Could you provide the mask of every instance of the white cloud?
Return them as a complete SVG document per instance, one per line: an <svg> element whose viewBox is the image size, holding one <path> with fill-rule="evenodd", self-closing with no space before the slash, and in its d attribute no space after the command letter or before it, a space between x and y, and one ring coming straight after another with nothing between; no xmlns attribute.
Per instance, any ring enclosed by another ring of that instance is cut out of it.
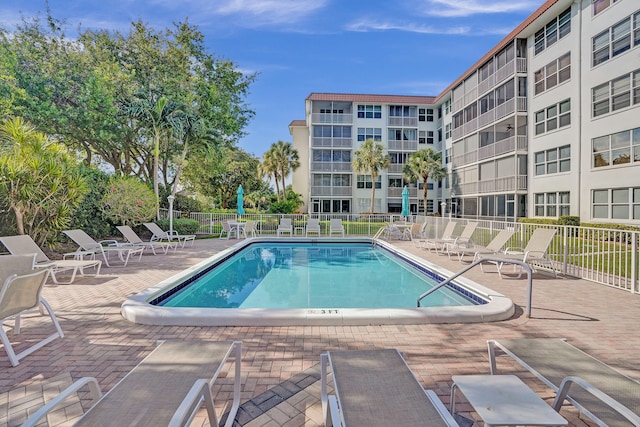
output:
<svg viewBox="0 0 640 427"><path fill-rule="evenodd" d="M246 27L256 27L270 25L295 24L312 14L324 8L329 0L213 0L191 0L190 4L200 11L208 14L224 16L235 21L234 24Z"/></svg>
<svg viewBox="0 0 640 427"><path fill-rule="evenodd" d="M479 14L491 14L521 12L530 12L540 6L540 0L534 0L493 1L483 0L459 0L455 1L445 0L427 0L422 13L429 16L448 17L464 17Z"/></svg>
<svg viewBox="0 0 640 427"><path fill-rule="evenodd" d="M470 33L470 28L465 26L441 28L437 28L429 25L423 25L407 23L401 24L363 19L363 20L353 22L347 25L345 29L349 31L359 32L380 31L387 31L391 30L417 33L424 34L440 34L463 35Z"/></svg>

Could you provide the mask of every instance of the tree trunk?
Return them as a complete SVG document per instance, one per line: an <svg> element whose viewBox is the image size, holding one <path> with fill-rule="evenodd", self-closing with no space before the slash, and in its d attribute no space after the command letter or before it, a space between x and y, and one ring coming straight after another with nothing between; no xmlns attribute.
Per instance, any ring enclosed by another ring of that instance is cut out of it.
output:
<svg viewBox="0 0 640 427"><path fill-rule="evenodd" d="M22 212L16 207L11 208L13 209L15 215L17 231L19 235L23 235L25 234L24 227L24 218Z"/></svg>
<svg viewBox="0 0 640 427"><path fill-rule="evenodd" d="M375 181L377 176L375 174L371 174L372 184L372 192L370 209L370 213L374 213L374 209L375 191L376 184Z"/></svg>

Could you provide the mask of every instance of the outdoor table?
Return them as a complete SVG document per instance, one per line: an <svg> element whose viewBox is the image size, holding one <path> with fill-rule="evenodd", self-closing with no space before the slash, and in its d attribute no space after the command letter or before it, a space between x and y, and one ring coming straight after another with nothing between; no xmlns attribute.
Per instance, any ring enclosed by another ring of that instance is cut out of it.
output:
<svg viewBox="0 0 640 427"><path fill-rule="evenodd" d="M244 222L229 221L228 223L230 227L230 234L235 231L235 234L236 238L240 238L240 232L245 237L243 238L247 238L245 228L246 223Z"/></svg>
<svg viewBox="0 0 640 427"><path fill-rule="evenodd" d="M469 403L483 420L486 426L499 425L560 426L569 424L566 420L517 377L513 375L464 375L460 376L452 376L453 384L451 388L451 415L455 410L455 390L458 389L465 396Z"/></svg>

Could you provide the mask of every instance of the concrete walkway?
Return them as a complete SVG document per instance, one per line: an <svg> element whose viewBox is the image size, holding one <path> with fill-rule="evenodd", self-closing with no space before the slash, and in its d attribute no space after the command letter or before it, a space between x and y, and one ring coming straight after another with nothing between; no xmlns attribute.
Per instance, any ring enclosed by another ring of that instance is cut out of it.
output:
<svg viewBox="0 0 640 427"><path fill-rule="evenodd" d="M96 376L104 392L109 390L153 349L158 339L243 340L242 406L236 419L237 426L317 426L322 424L318 367L320 352L333 349L399 348L424 388L435 390L448 406L452 375L489 373L486 339L527 337L564 337L578 347L635 378L640 378L637 355L640 344L640 296L588 282L570 278L554 279L544 274L535 274L532 318L526 318L523 313L526 296L526 279L500 279L490 265L486 274L474 269L466 276L510 297L519 306L516 315L508 321L483 324L279 327L164 327L137 325L123 319L118 311L124 299L233 244L233 240L197 240L194 246L164 255L145 255L140 263L132 262L125 268L104 268L100 278L80 277L71 285L46 285L43 295L56 311L66 338L57 340L24 359L16 368L11 366L4 352L0 350L0 425L16 426L22 424L27 415L73 381L84 376ZM515 373L545 400L552 402L553 392L505 357L499 364L502 373ZM17 337L9 335L18 350L28 341L51 331L38 316L23 319L23 332ZM399 246L454 271L461 270L461 264L446 257L415 248L412 242L397 242ZM70 420L79 414L81 403L75 402L49 419L50 425L70 425ZM232 378L224 371L220 380L223 389L216 388L217 405L222 411L230 398ZM561 412L572 426L590 425L571 407L564 407ZM478 421L467 404L459 401L456 407L462 417ZM199 416L192 425L208 425L205 416Z"/></svg>

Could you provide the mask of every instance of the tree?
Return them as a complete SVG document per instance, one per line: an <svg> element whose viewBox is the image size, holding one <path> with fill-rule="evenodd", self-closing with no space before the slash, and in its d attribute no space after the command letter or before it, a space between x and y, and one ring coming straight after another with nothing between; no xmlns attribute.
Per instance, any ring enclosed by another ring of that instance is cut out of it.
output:
<svg viewBox="0 0 640 427"><path fill-rule="evenodd" d="M446 177L446 170L442 165L441 153L436 151L431 148L421 149L410 155L408 160L404 167L403 172L407 180L414 181L421 179L423 180L423 200L426 215L427 205L428 187L427 182L430 177L435 181L439 181Z"/></svg>
<svg viewBox="0 0 640 427"><path fill-rule="evenodd" d="M291 172L296 170L300 165L298 152L295 150L290 142L278 141L272 145L275 166L278 170L278 174L281 180L283 196L283 199L287 199L285 179L289 176Z"/></svg>
<svg viewBox="0 0 640 427"><path fill-rule="evenodd" d="M78 162L66 147L40 132L21 118L17 117L6 120L0 124L0 194L1 204L7 206L13 213L18 234L28 234L39 244L43 244L49 236L65 228L70 224L73 211L81 202L87 190L85 181L81 175Z"/></svg>
<svg viewBox="0 0 640 427"><path fill-rule="evenodd" d="M264 153L262 162L260 165L260 169L259 173L273 178L276 186L276 196L278 203L280 200L280 170L277 163L277 158L273 144L268 151Z"/></svg>
<svg viewBox="0 0 640 427"><path fill-rule="evenodd" d="M376 142L370 138L363 142L359 150L355 151L353 165L354 169L358 172L367 173L371 176L372 186L372 190L370 212L373 213L374 209L376 178L380 175L381 171L389 166L390 162L390 158L384 151L384 145L380 142Z"/></svg>

